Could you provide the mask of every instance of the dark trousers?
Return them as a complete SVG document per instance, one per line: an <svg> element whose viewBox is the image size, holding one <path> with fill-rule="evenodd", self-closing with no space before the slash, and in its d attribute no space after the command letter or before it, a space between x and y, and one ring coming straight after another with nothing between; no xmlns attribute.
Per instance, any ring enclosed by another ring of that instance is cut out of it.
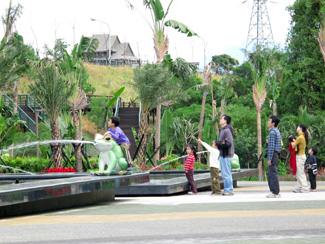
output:
<svg viewBox="0 0 325 244"><path fill-rule="evenodd" d="M219 168L215 168L211 167L210 169L211 181L211 189L213 194L220 194L222 193L219 181Z"/></svg>
<svg viewBox="0 0 325 244"><path fill-rule="evenodd" d="M308 170L309 180L311 185L311 189L316 189L316 175L313 174L312 170Z"/></svg>
<svg viewBox="0 0 325 244"><path fill-rule="evenodd" d="M189 170L186 174L187 179L190 184L191 188L191 190L193 193L197 193L198 192L196 186L196 182L195 184L193 170Z"/></svg>
<svg viewBox="0 0 325 244"><path fill-rule="evenodd" d="M269 188L272 193L277 195L280 191L279 185L279 181L277 167L279 160L279 156L278 154L274 154L271 163L273 165L268 165L268 171L267 175Z"/></svg>

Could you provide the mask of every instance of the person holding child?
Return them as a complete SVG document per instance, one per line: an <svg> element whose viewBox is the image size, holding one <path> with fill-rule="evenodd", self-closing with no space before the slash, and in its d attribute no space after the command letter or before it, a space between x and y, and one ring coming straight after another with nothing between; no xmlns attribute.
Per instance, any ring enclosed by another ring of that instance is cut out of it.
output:
<svg viewBox="0 0 325 244"><path fill-rule="evenodd" d="M296 166L297 170L296 174L297 182L295 189L293 192L296 193L307 193L309 192L306 175L305 172L305 166L306 158L305 151L307 144L308 146L309 138L309 133L307 129L306 125L302 124L297 127L297 130L298 136L295 142L291 142L291 145L293 149L297 148L298 149L296 155Z"/></svg>
<svg viewBox="0 0 325 244"><path fill-rule="evenodd" d="M310 191L313 192L317 192L316 187L316 182L317 168L317 164L315 155L316 155L318 151L316 147L311 147L308 152L309 156L309 162L307 171L309 176L309 180L311 185Z"/></svg>
<svg viewBox="0 0 325 244"><path fill-rule="evenodd" d="M223 115L218 123L222 126L219 139L221 143L220 154L220 159L221 173L224 183L224 190L222 194L224 196L232 196L234 195L233 190L233 181L231 167L231 162L234 155L234 143L233 145L234 130L231 124L230 125L231 119L231 117L227 115Z"/></svg>
<svg viewBox="0 0 325 244"><path fill-rule="evenodd" d="M189 195L197 194L198 190L197 192L196 184L194 180L194 167L197 156L196 154L197 150L195 146L191 144L190 143L187 147L186 151L189 156L187 158L184 164L185 174L186 172L186 177L191 187L191 191L188 192Z"/></svg>
<svg viewBox="0 0 325 244"><path fill-rule="evenodd" d="M223 194L222 193L219 181L219 170L220 166L219 157L220 153L219 148L221 147L221 143L218 141L213 141L213 142L212 146L211 146L204 142L199 138L197 143L200 143L208 150L210 154L209 161L210 172L211 178L211 187L212 191L211 196L220 196Z"/></svg>

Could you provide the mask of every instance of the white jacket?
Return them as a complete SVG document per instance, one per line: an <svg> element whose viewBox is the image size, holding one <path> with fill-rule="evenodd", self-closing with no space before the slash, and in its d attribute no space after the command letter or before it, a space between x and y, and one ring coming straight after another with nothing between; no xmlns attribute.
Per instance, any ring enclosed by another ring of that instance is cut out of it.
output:
<svg viewBox="0 0 325 244"><path fill-rule="evenodd" d="M220 168L219 157L220 153L219 149L214 148L208 144L202 141L202 145L208 150L210 154L210 159L209 157L210 163L210 167L216 168Z"/></svg>

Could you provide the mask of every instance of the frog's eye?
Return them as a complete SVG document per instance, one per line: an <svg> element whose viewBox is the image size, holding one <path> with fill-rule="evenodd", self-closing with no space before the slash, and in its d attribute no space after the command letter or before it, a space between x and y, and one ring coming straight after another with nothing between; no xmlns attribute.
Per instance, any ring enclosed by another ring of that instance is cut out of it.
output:
<svg viewBox="0 0 325 244"><path fill-rule="evenodd" d="M105 139L106 141L110 141L111 139L111 137L106 137Z"/></svg>

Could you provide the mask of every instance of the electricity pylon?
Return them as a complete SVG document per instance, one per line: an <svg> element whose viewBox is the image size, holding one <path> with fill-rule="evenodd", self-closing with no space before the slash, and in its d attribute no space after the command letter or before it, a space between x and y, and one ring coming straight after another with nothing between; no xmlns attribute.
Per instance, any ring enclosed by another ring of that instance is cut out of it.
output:
<svg viewBox="0 0 325 244"><path fill-rule="evenodd" d="M258 45L264 47L268 46L269 47L274 47L274 42L273 35L269 18L266 4L267 0L254 0L250 22L250 23L247 40L246 45L246 51L249 52L253 51L254 48Z"/></svg>

